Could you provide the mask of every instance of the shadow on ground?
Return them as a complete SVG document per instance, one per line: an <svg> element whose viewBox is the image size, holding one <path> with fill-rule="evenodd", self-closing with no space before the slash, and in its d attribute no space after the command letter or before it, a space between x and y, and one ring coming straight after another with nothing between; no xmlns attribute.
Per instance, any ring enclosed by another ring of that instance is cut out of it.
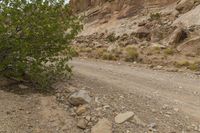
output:
<svg viewBox="0 0 200 133"><path fill-rule="evenodd" d="M40 94L47 96L55 94L55 90L54 89L50 87L49 89L42 89L33 85L33 84L21 82L19 82L9 79L2 77L0 77L0 90L6 91L7 92L16 94L20 95L24 95L37 94L37 93ZM20 87L21 84L24 87Z"/></svg>

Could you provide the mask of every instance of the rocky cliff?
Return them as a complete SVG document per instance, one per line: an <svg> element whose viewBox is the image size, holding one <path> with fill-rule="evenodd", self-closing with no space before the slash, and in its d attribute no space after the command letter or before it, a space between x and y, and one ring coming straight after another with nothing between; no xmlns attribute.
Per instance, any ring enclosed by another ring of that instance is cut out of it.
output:
<svg viewBox="0 0 200 133"><path fill-rule="evenodd" d="M112 17L114 15L119 19L133 16L143 9L148 9L148 8L165 6L175 2L179 0L71 0L70 3L70 5L75 13L84 13L84 15L87 19L88 23L97 19L107 18L107 19Z"/></svg>

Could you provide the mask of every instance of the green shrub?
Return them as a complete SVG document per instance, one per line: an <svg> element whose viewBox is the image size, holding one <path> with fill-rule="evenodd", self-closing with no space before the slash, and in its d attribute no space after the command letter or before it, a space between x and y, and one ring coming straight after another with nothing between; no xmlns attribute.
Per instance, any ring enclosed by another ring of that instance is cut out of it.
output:
<svg viewBox="0 0 200 133"><path fill-rule="evenodd" d="M0 74L7 77L11 77L17 80L28 80L35 84L45 88L49 86L56 79L62 77L66 77L70 76L71 72L71 67L67 65L67 61L71 59L72 55L72 48L68 45L73 38L78 34L78 32L82 27L77 17L73 16L71 11L69 9L68 5L66 5L64 0L4 0L0 2L0 70Z"/></svg>
<svg viewBox="0 0 200 133"><path fill-rule="evenodd" d="M160 54L161 52L161 48L159 47L154 47L151 52L154 54Z"/></svg>
<svg viewBox="0 0 200 133"><path fill-rule="evenodd" d="M175 66L179 68L183 67L187 67L191 65L190 64L188 61L181 61L179 62L175 62Z"/></svg>
<svg viewBox="0 0 200 133"><path fill-rule="evenodd" d="M116 56L113 55L113 54L106 52L104 52L102 56L102 59L105 60L117 60Z"/></svg>
<svg viewBox="0 0 200 133"><path fill-rule="evenodd" d="M72 57L78 57L79 55L79 50L75 48L72 48L72 52L71 53Z"/></svg>
<svg viewBox="0 0 200 133"><path fill-rule="evenodd" d="M188 66L188 70L189 69L193 71L199 71L200 69L200 62L194 62L196 63L192 63Z"/></svg>
<svg viewBox="0 0 200 133"><path fill-rule="evenodd" d="M80 48L80 52L89 53L93 52L92 51L92 48L88 47L83 47L85 48Z"/></svg>
<svg viewBox="0 0 200 133"><path fill-rule="evenodd" d="M132 47L128 47L127 49L126 47L126 54L125 61L132 62L137 60L139 55L136 48Z"/></svg>
<svg viewBox="0 0 200 133"><path fill-rule="evenodd" d="M164 54L167 55L172 55L176 52L171 48L168 48L164 50Z"/></svg>
<svg viewBox="0 0 200 133"><path fill-rule="evenodd" d="M155 20L159 20L161 18L161 14L159 13L151 13L150 15L150 19L151 21Z"/></svg>
<svg viewBox="0 0 200 133"><path fill-rule="evenodd" d="M97 48L95 52L95 58L98 59L102 57L106 51L106 49L104 48Z"/></svg>

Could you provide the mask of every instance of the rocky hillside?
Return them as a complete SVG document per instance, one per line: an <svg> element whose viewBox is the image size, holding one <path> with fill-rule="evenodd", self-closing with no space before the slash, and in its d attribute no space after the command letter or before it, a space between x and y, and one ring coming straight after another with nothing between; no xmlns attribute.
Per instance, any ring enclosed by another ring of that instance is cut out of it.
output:
<svg viewBox="0 0 200 133"><path fill-rule="evenodd" d="M74 12L79 13L84 13L84 14L89 22L99 19L106 19L110 18L114 15L116 15L118 19L120 19L133 16L143 9L145 9L153 7L158 7L171 4L172 3L178 1L176 0L83 0L71 0L70 3L71 6Z"/></svg>
<svg viewBox="0 0 200 133"><path fill-rule="evenodd" d="M109 60L122 60L132 62L139 62L144 64L148 64L152 67L174 66L178 68L185 68L193 70L200 70L200 42L199 44L200 36L200 0L123 0L84 0L86 1L78 0L71 0L70 5L75 13L84 17L84 29L73 43L76 49L84 56Z"/></svg>

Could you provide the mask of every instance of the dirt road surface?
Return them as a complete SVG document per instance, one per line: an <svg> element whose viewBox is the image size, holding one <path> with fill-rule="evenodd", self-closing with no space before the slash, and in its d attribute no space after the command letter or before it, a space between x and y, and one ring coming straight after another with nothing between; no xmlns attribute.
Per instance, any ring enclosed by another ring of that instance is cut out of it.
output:
<svg viewBox="0 0 200 133"><path fill-rule="evenodd" d="M140 67L135 67L129 64L113 62L99 61L84 59L74 59L71 63L74 67L75 75L76 79L80 78L79 82L94 89L90 90L95 94L99 94L99 97L102 97L101 93L104 93L106 95L114 95L114 96L108 103L116 102L118 107L126 106L120 111L133 110L146 120L148 122L152 122L153 118L157 118L159 124L159 118L161 125L169 125L169 130L165 130L161 132L167 132L174 130L178 132L196 132L194 131L187 131L187 126L191 126L193 122L199 124L200 120L200 78L196 75L188 73L169 72L163 71L157 71L144 68ZM179 127L173 127L177 123L174 121L179 121L183 124L180 130L176 130ZM172 109L175 115L170 116L171 113L163 111L168 107ZM120 103L120 98L124 93L124 99L122 103ZM120 95L115 95L116 91ZM167 129L165 126L163 129ZM150 113L152 112L156 114Z"/></svg>

